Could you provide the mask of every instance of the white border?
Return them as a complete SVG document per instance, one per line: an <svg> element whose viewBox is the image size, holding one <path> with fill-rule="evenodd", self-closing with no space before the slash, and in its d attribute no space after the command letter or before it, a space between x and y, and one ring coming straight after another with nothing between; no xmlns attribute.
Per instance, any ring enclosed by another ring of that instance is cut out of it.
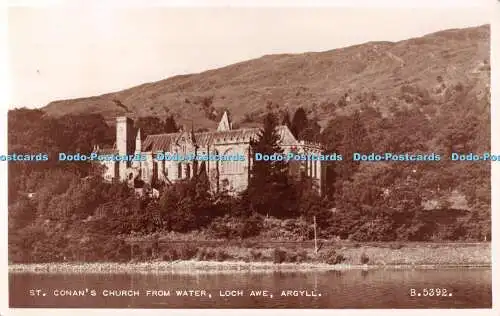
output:
<svg viewBox="0 0 500 316"><path fill-rule="evenodd" d="M407 0L403 1L393 0L292 0L190 0L89 0L7 0L9 6L39 6L62 5L95 5L95 4L107 6L135 6L142 7L169 6L176 7L180 6L185 7L204 7L208 6L213 7L379 7L389 7L393 8L402 7L450 7L454 8L461 7L473 7L490 5L494 2L491 0Z"/></svg>
<svg viewBox="0 0 500 316"><path fill-rule="evenodd" d="M0 71L0 104L2 111L0 117L0 134L4 137L0 137L0 150L7 153L7 115L9 100L8 94L10 89L8 80L9 76L7 49L8 42L7 35L7 10L0 1L0 68L6 71ZM1 216L0 221L0 269L3 273L0 276L0 314L3 316L6 314L6 309L8 306L8 280L7 235L7 164L0 164L0 174L5 176L0 181L0 212Z"/></svg>
<svg viewBox="0 0 500 316"><path fill-rule="evenodd" d="M4 136L0 138L0 150L7 153L7 117L6 112L9 107L8 96L9 89L8 82L7 35L7 11L4 4L11 6L30 6L65 5L78 6L82 5L119 6L170 6L199 7L203 6L236 7L333 7L337 6L360 7L448 7L452 8L465 7L487 6L491 7L491 63L492 67L491 78L491 110L492 152L500 153L500 143L495 135L500 135L500 124L494 124L500 121L500 113L495 106L500 100L500 1L490 0L392 0L315 0L256 0L252 1L236 0L207 0L203 1L185 0L170 1L152 0L115 0L82 0L46 0L14 0L8 1L0 0L0 69L0 103L5 113L0 118L0 129ZM375 310L371 309L361 310L346 309L300 310L281 309L277 310L224 310L198 310L194 309L184 310L173 309L169 310L123 309L8 309L7 248L7 164L0 164L0 174L4 177L0 183L0 190L2 194L0 201L2 211L0 241L0 269L4 272L0 277L0 315L86 315L90 314L101 315L108 315L112 313L122 315L200 315L232 315L236 313L243 315L253 315L257 313L265 315L280 315L302 313L321 315L422 315L428 314L447 315L500 315L498 308L500 304L499 294L498 271L497 266L493 263L493 310L444 310L440 309L406 310L395 309ZM492 249L495 249L499 237L496 211L500 198L500 165L492 164ZM498 251L492 251L492 262L496 263L499 258Z"/></svg>

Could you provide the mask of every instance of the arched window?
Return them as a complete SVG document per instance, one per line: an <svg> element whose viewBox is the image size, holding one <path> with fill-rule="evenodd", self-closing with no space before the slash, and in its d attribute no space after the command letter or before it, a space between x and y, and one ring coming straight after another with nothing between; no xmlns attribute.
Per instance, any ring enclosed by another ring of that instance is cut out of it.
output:
<svg viewBox="0 0 500 316"><path fill-rule="evenodd" d="M203 161L199 164L198 169L198 173L200 174L204 172L206 172L208 175L207 165L205 161Z"/></svg>
<svg viewBox="0 0 500 316"><path fill-rule="evenodd" d="M225 160L221 161L221 174L227 174L225 175L234 174L238 174L243 172L243 167L242 162L238 161L236 161L233 159L236 155L235 151L234 150L230 148L230 149L226 150L223 155L227 158L231 158L231 160Z"/></svg>
<svg viewBox="0 0 500 316"><path fill-rule="evenodd" d="M181 179L182 177L182 164L180 163L178 163L177 168L178 166L177 175L178 179Z"/></svg>
<svg viewBox="0 0 500 316"><path fill-rule="evenodd" d="M211 168L214 168L217 174L217 178L219 176L220 172L220 160L219 158L215 159L214 157L215 162L214 167ZM214 150L212 153L212 155L217 156L221 153L218 152L218 150Z"/></svg>
<svg viewBox="0 0 500 316"><path fill-rule="evenodd" d="M152 176L152 180L153 182L158 180L159 176L160 177L159 173L158 162L154 161L153 163Z"/></svg>
<svg viewBox="0 0 500 316"><path fill-rule="evenodd" d="M317 161L315 160L311 163L313 163L314 173L314 178L317 178Z"/></svg>
<svg viewBox="0 0 500 316"><path fill-rule="evenodd" d="M311 177L313 176L313 171L312 160L310 159L307 160L308 166L308 176ZM308 154L309 156L309 153Z"/></svg>
<svg viewBox="0 0 500 316"><path fill-rule="evenodd" d="M221 175L223 175L228 174L228 161L222 159L224 158L220 157L219 160L219 171ZM220 155L225 155L227 151L225 152L224 152Z"/></svg>
<svg viewBox="0 0 500 316"><path fill-rule="evenodd" d="M189 178L187 179L191 178L191 169L190 164L186 164L186 178Z"/></svg>

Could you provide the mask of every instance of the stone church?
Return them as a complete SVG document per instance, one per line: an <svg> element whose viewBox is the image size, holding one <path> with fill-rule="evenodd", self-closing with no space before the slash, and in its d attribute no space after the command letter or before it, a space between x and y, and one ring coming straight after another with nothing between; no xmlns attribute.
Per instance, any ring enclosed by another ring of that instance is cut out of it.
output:
<svg viewBox="0 0 500 316"><path fill-rule="evenodd" d="M214 191L226 190L235 193L240 192L247 187L254 158L251 152L250 142L259 138L260 128L248 128L234 129L226 111L215 131L203 132L196 132L184 130L174 133L149 135L142 141L140 130L135 130L133 120L127 117L116 117L116 141L113 148L103 148L95 147L94 151L101 155L143 155L143 160L123 161L105 161L99 162L105 165L104 179L108 181L128 181L131 186L135 183L161 184L169 185L178 181L189 178L200 172L205 172ZM279 144L285 153L292 152L302 154L321 154L321 146L317 144L298 141L287 126L283 125L277 127L280 138ZM289 168L291 173L297 175L306 175L312 178L320 193L324 176L324 166L320 160L293 163ZM167 153L183 155L196 153L198 155L242 155L246 158L242 161L223 161L217 160L197 161L191 160L179 161L158 159L157 153Z"/></svg>

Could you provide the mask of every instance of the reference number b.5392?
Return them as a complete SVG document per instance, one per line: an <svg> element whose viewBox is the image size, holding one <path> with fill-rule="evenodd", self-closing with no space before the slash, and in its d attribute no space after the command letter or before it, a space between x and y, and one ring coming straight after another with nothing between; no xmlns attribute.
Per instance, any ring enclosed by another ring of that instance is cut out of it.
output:
<svg viewBox="0 0 500 316"><path fill-rule="evenodd" d="M409 292L410 296L415 297L450 297L454 295L447 289L445 288L425 288L417 289L411 288Z"/></svg>

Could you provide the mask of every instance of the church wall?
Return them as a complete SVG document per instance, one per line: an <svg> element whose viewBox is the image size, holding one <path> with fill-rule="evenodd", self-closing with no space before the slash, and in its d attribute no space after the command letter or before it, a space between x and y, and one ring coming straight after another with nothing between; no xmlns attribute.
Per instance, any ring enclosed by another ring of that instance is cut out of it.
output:
<svg viewBox="0 0 500 316"><path fill-rule="evenodd" d="M151 183L152 182L153 174L153 158L154 158L151 152L147 152L149 153L142 153L146 155L146 160L141 162L141 179L147 183Z"/></svg>
<svg viewBox="0 0 500 316"><path fill-rule="evenodd" d="M219 144L214 146L220 155L242 155L246 158L244 161L219 161L219 172L220 190L227 190L237 192L244 190L248 184L248 170L249 166L248 153L249 143L228 143L226 144Z"/></svg>
<svg viewBox="0 0 500 316"><path fill-rule="evenodd" d="M248 185L249 173L253 158L249 156L249 142L245 142L245 138L232 138L229 134L228 139L224 138L214 139L215 143L195 149L198 155L212 154L227 155L243 155L245 161L205 161L208 176L213 190L227 190L235 192L242 192ZM155 179L162 181L168 178L168 182L173 183L186 178L188 172L192 178L194 171L193 161L168 161L156 160L156 153L148 152L140 152L146 156L146 161L128 163L124 162L117 163L103 162L106 167L104 175L105 179L118 178L123 181L128 179L130 172L134 175L141 174L141 178L145 183L150 183ZM140 138L133 135L133 121L121 116L117 121L116 145L119 154L132 153L134 149L141 149L141 144ZM325 165L318 161L305 161L290 164L290 174L297 176L303 173L314 178L319 187L323 186ZM299 143L287 129L282 130L282 140L286 145L281 146L285 155L291 152L304 153L313 153L320 154L321 150L317 145L301 142ZM190 153L194 154L195 150L191 142L196 140L196 136L186 132L179 136L178 143L173 143L167 152L183 154ZM218 126L224 130L231 130L225 124ZM199 161L197 166L201 167L203 161Z"/></svg>

